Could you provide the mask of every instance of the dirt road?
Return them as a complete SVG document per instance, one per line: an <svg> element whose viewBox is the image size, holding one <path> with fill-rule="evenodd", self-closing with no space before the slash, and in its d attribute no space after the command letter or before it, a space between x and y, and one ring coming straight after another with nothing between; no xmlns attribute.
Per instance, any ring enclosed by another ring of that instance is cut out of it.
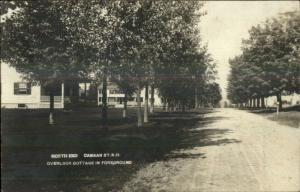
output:
<svg viewBox="0 0 300 192"><path fill-rule="evenodd" d="M215 121L205 126L200 126L191 130L191 134L198 131L204 131L203 134L208 134L201 146L197 145L193 148L172 152L175 154L185 154L184 158L172 158L167 161L162 161L153 163L139 171L124 187L124 191L252 191L300 191L300 129L279 125L275 122L268 120L263 117L243 111L231 109L220 109L213 113L206 114L205 119Z"/></svg>

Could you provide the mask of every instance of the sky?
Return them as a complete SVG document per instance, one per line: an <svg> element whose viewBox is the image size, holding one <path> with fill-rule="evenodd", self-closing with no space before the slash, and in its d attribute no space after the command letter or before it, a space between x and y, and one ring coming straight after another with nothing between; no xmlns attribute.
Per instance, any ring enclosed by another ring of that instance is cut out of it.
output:
<svg viewBox="0 0 300 192"><path fill-rule="evenodd" d="M271 17L276 17L279 13L296 10L300 11L300 5L298 1L206 1L203 10L207 11L206 15L202 17L200 24L200 29L203 41L208 44L208 50L216 62L217 63L218 77L218 81L222 89L223 100L226 99L227 78L230 71L228 60L240 54L241 54L241 45L242 39L246 39L248 36L248 30L252 27L264 22L267 19Z"/></svg>

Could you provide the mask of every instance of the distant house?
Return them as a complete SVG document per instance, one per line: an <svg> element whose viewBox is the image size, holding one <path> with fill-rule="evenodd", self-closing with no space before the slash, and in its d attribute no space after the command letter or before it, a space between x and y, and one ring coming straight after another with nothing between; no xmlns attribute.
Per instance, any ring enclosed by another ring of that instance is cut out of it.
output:
<svg viewBox="0 0 300 192"><path fill-rule="evenodd" d="M21 74L17 72L14 68L9 66L7 63L1 62L1 107L4 108L49 108L50 102L50 98L48 92L47 86L42 85L37 83L35 84L27 81L23 78ZM54 108L64 108L65 103L71 102L72 98L79 95L79 86L73 82L58 83L54 92Z"/></svg>
<svg viewBox="0 0 300 192"><path fill-rule="evenodd" d="M111 82L109 82L107 88L107 98L108 106L119 108L122 108L124 105L124 98L125 96L123 92L119 89L117 85ZM137 101L136 94L134 94L130 97L128 97L127 101L127 105L128 107L132 107L137 106ZM155 90L154 99L154 105L157 106L161 106L162 104L162 102L159 96L158 97L158 92L159 91ZM102 103L102 90L100 85L98 88L98 97L97 95L98 101L98 105L99 107ZM142 105L144 104L145 88L141 91L141 101ZM150 88L149 90L149 106L150 104L150 97L151 99Z"/></svg>
<svg viewBox="0 0 300 192"><path fill-rule="evenodd" d="M287 95L282 95L282 99L283 107L293 106L296 105L300 105L300 94L299 94L293 93L295 94ZM277 105L277 97L275 96L271 96L265 99L265 103L266 107L276 107Z"/></svg>

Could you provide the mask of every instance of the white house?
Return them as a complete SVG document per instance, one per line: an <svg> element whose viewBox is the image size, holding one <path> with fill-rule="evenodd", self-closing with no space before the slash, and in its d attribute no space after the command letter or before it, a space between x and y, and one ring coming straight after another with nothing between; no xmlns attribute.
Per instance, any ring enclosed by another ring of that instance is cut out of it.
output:
<svg viewBox="0 0 300 192"><path fill-rule="evenodd" d="M284 107L286 107L296 105L300 105L300 94L299 94L293 93L295 94L287 95L282 95L283 108ZM275 96L271 96L267 98L265 98L265 103L266 107L276 107L277 105L277 97Z"/></svg>
<svg viewBox="0 0 300 192"><path fill-rule="evenodd" d="M17 72L14 68L9 66L7 63L1 62L1 108L49 108L50 103L50 99L48 95L46 95L46 88L38 84L34 84L27 81L23 79L21 74ZM54 108L64 108L64 83L57 85L57 90L55 91L54 102Z"/></svg>
<svg viewBox="0 0 300 192"><path fill-rule="evenodd" d="M125 94L119 89L117 85L111 82L108 82L107 91L107 96L108 102L107 100L108 106L110 106L118 108L122 108L124 104L124 100ZM137 106L137 99L135 94L133 95L127 99L127 105L128 107L132 107ZM162 104L162 102L159 96L158 97L158 92L159 91L155 90L154 97L154 105L157 106L161 106ZM98 106L102 104L102 92L101 85L98 89L97 93L98 95L97 97L98 99L97 104L98 102ZM141 90L141 101L142 105L144 104L145 88ZM150 88L149 91L149 104L150 102L150 92Z"/></svg>

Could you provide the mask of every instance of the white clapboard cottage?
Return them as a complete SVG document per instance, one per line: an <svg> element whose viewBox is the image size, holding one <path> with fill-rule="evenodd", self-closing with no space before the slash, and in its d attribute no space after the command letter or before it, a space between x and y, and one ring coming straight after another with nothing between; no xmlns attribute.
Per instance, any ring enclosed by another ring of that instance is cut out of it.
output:
<svg viewBox="0 0 300 192"><path fill-rule="evenodd" d="M300 94L294 93L293 94L287 95L282 95L282 99L283 107L288 107L298 105L300 105ZM271 96L267 98L265 98L265 103L266 107L276 107L277 105L277 97L275 96Z"/></svg>
<svg viewBox="0 0 300 192"><path fill-rule="evenodd" d="M117 108L122 108L124 105L124 100L125 94L119 89L117 85L111 82L108 82L107 89L107 100L108 106L109 106ZM130 97L128 97L127 101L127 105L128 107L132 107L137 106L137 99L135 94L134 94ZM158 92L159 91L155 90L154 95L154 106L158 107L162 105L162 103L161 99L158 94ZM98 88L97 99L98 97L98 105L99 107L102 103L102 90L100 85ZM141 90L141 102L142 106L144 104L145 88ZM149 104L150 102L151 95L150 91L150 87L149 89Z"/></svg>
<svg viewBox="0 0 300 192"><path fill-rule="evenodd" d="M17 72L14 68L9 66L7 63L1 62L1 108L49 108L50 102L50 98L48 92L47 87L37 83L31 83L25 80L20 73ZM54 90L54 108L64 108L64 104L69 102L73 96L78 96L79 92L79 86L71 82L71 83L65 82L67 83L60 83L55 86L57 90Z"/></svg>

